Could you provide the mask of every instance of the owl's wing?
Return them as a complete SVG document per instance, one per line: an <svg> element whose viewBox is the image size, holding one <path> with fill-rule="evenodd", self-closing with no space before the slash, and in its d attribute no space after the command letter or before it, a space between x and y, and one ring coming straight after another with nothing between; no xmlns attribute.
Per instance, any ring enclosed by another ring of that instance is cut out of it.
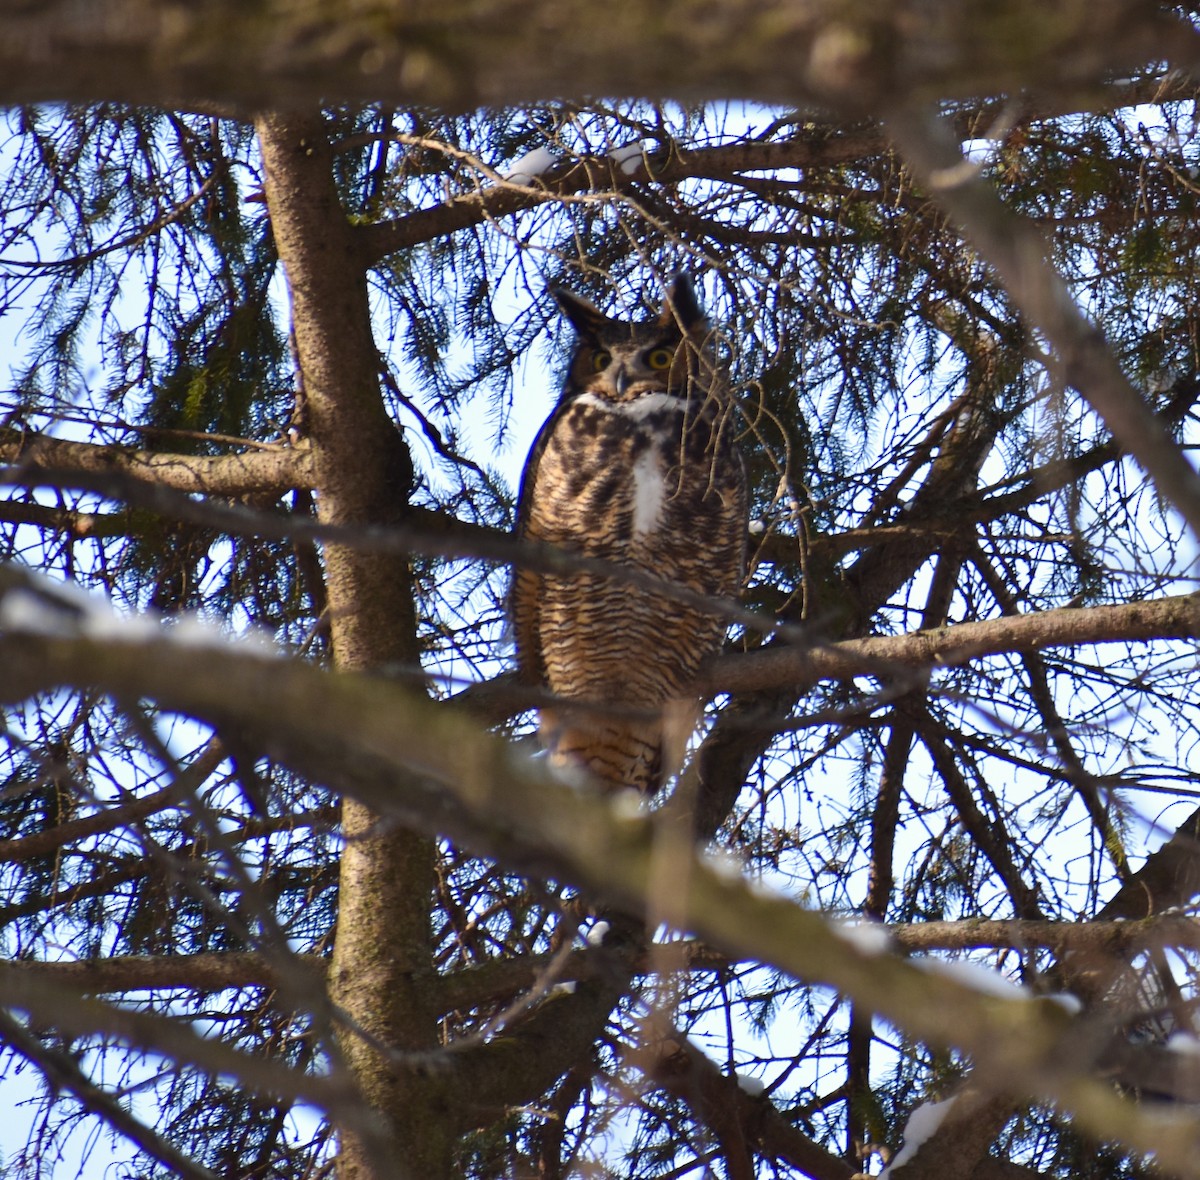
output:
<svg viewBox="0 0 1200 1180"><path fill-rule="evenodd" d="M535 496L539 465L549 440L572 400L568 397L564 397L553 410L540 429L533 443L523 469L518 499L518 511L516 529L518 538L523 537L527 529L532 503Z"/></svg>
<svg viewBox="0 0 1200 1180"><path fill-rule="evenodd" d="M545 673L538 634L542 593L542 576L518 563L515 569L509 597L508 609L514 636L519 678L527 684L540 685L544 683ZM523 470L518 500L516 534L517 540L537 540L530 527L533 507L538 491L538 475L540 462L548 442L570 400L564 398L543 424L532 446Z"/></svg>

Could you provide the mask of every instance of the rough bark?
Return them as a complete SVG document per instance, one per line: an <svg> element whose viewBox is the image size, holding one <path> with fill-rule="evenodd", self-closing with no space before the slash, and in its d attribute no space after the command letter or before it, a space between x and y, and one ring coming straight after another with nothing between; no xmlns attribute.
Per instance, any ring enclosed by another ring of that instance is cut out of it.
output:
<svg viewBox="0 0 1200 1180"><path fill-rule="evenodd" d="M5 482L50 482L51 472L57 480L72 473L107 476L117 475L190 494L240 496L263 492L280 492L312 485L312 453L307 446L289 447L277 444L226 456L200 456L94 444L58 438L8 427L0 427L0 461L11 466L4 473Z"/></svg>
<svg viewBox="0 0 1200 1180"><path fill-rule="evenodd" d="M385 413L378 387L378 360L371 329L365 274L355 261L350 232L334 186L330 143L321 117L314 115L260 117L257 124L266 175L265 191L279 253L289 277L296 345L315 460L318 519L337 527L403 523L412 476L411 463L400 434ZM370 809L351 798L344 803L338 927L331 976L331 995L354 1025L341 1036L341 1049L368 1103L381 1114L400 1143L412 1176L448 1175L453 1140L438 1085L395 1068L375 1043L406 1052L426 1052L437 1044L437 1022L420 1001L415 982L432 970L429 907L433 886L433 844L428 836L381 824ZM409 561L402 555L328 545L324 557L334 661L339 669L363 671L387 665L418 666ZM360 1140L343 1129L338 1170L342 1180L376 1175Z"/></svg>
<svg viewBox="0 0 1200 1180"><path fill-rule="evenodd" d="M250 747L267 748L292 770L335 787L396 822L442 834L517 871L549 876L697 934L729 954L772 965L797 978L839 990L917 1038L968 1053L997 1088L1059 1103L1081 1130L1156 1154L1163 1167L1192 1175L1194 1149L1191 1121L1164 1124L1089 1076L1107 1042L1107 1032L1049 1002L998 998L870 947L787 899L751 888L687 848L675 891L657 890L660 834L654 818L630 818L605 799L565 790L540 765L512 755L502 741L477 731L472 722L399 687L363 677L333 676L300 664L197 647L68 636L61 634L0 637L0 654L14 674L2 689L6 696L52 685L103 686L111 691L146 696L219 726L238 725ZM10 972L0 974L0 984L31 997L30 988ZM10 1001L25 1007L44 996Z"/></svg>
<svg viewBox="0 0 1200 1180"><path fill-rule="evenodd" d="M320 99L468 107L537 98L619 93L692 99L738 96L773 102L814 102L853 111L886 108L900 98L962 98L1038 86L1061 94L1094 88L1111 72L1127 74L1150 60L1188 66L1198 57L1193 30L1146 0L1075 0L1048 6L1033 0L948 0L867 6L850 0L726 0L702 5L690 0L623 5L619 18L586 0L427 0L406 4L291 1L268 6L213 0L189 5L158 0L103 0L83 6L59 2L8 7L0 40L0 97L7 102L108 99L184 107L218 100L246 109L314 103Z"/></svg>
<svg viewBox="0 0 1200 1180"><path fill-rule="evenodd" d="M1200 596L1190 594L1119 605L1057 609L910 633L906 636L853 639L817 646L781 645L712 662L702 680L707 691L737 691L788 684L803 690L825 677L840 678L876 673L912 676L990 655L1110 642L1139 642L1155 639L1191 639L1200 634Z"/></svg>

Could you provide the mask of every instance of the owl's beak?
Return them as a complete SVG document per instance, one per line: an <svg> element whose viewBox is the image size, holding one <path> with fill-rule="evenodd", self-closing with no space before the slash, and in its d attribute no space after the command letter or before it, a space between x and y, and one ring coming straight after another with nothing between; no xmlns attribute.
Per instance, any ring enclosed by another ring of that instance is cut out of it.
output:
<svg viewBox="0 0 1200 1180"><path fill-rule="evenodd" d="M614 375L614 382L617 394L622 397L630 384L630 378L627 372L624 364L620 364L617 369Z"/></svg>

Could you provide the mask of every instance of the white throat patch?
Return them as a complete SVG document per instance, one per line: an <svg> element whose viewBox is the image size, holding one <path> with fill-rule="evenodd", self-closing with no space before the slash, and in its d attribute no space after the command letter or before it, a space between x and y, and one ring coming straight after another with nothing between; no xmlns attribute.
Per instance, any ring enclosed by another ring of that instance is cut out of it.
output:
<svg viewBox="0 0 1200 1180"><path fill-rule="evenodd" d="M686 396L659 391L642 394L628 401L615 402L590 391L580 394L576 399L577 403L588 405L636 421L642 420L654 412L665 409L683 412L686 407Z"/></svg>
<svg viewBox="0 0 1200 1180"><path fill-rule="evenodd" d="M667 492L665 475L656 448L650 447L637 458L633 467L633 515L632 526L635 534L645 534L657 528L666 499Z"/></svg>

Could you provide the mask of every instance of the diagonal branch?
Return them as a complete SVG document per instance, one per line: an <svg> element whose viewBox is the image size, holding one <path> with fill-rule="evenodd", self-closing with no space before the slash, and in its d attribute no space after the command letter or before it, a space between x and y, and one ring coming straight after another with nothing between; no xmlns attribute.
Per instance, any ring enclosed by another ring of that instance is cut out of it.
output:
<svg viewBox="0 0 1200 1180"><path fill-rule="evenodd" d="M915 176L959 225L974 248L993 267L1030 326L1043 334L1052 349L1051 368L1064 383L1075 388L1101 417L1116 439L1133 457L1185 519L1196 536L1200 536L1200 478L1149 405L1122 372L1100 331L1082 315L1067 285L1048 260L1046 243L1036 227L1007 208L994 188L973 164L965 160L949 125L941 119L907 110L888 119L888 130Z"/></svg>
<svg viewBox="0 0 1200 1180"><path fill-rule="evenodd" d="M645 1074L649 1080L689 1104L699 1119L710 1128L721 1143L727 1159L745 1166L748 1146L770 1159L780 1160L815 1180L851 1180L851 1167L804 1136L779 1112L768 1096L753 1094L741 1086L737 1077L729 1077L683 1033L672 1029L664 1035L657 1020L649 1022L647 1041L640 1046L625 1045L622 1056ZM753 1171L736 1170L730 1165L729 1176L754 1175Z"/></svg>
<svg viewBox="0 0 1200 1180"><path fill-rule="evenodd" d="M216 1174L177 1150L172 1144L136 1118L109 1093L95 1084L66 1052L46 1046L27 1028L7 1012L0 1010L0 1041L14 1049L41 1071L50 1087L66 1089L88 1110L102 1117L107 1124L133 1142L140 1150L184 1180L217 1180Z"/></svg>
<svg viewBox="0 0 1200 1180"><path fill-rule="evenodd" d="M1127 1102L1088 1075L1102 1044L1097 1030L1052 1003L985 994L845 935L819 915L732 878L692 851L673 888L654 895L656 822L634 817L609 798L564 789L545 766L515 753L456 712L372 677L332 674L296 663L233 651L224 646L85 637L60 624L57 634L9 633L0 636L0 656L10 673L2 687L5 696L62 686L86 686L150 699L219 727L237 722L248 746L268 749L289 769L349 794L379 814L428 833L441 834L516 871L557 878L624 907L690 930L732 955L772 965L796 978L842 991L916 1038L970 1054L1005 1089L1060 1103L1083 1130L1155 1154L1161 1167L1196 1175L1194 1128L1191 1119L1169 1120ZM6 1002L34 1005L53 1024L46 993L8 970L0 973Z"/></svg>

